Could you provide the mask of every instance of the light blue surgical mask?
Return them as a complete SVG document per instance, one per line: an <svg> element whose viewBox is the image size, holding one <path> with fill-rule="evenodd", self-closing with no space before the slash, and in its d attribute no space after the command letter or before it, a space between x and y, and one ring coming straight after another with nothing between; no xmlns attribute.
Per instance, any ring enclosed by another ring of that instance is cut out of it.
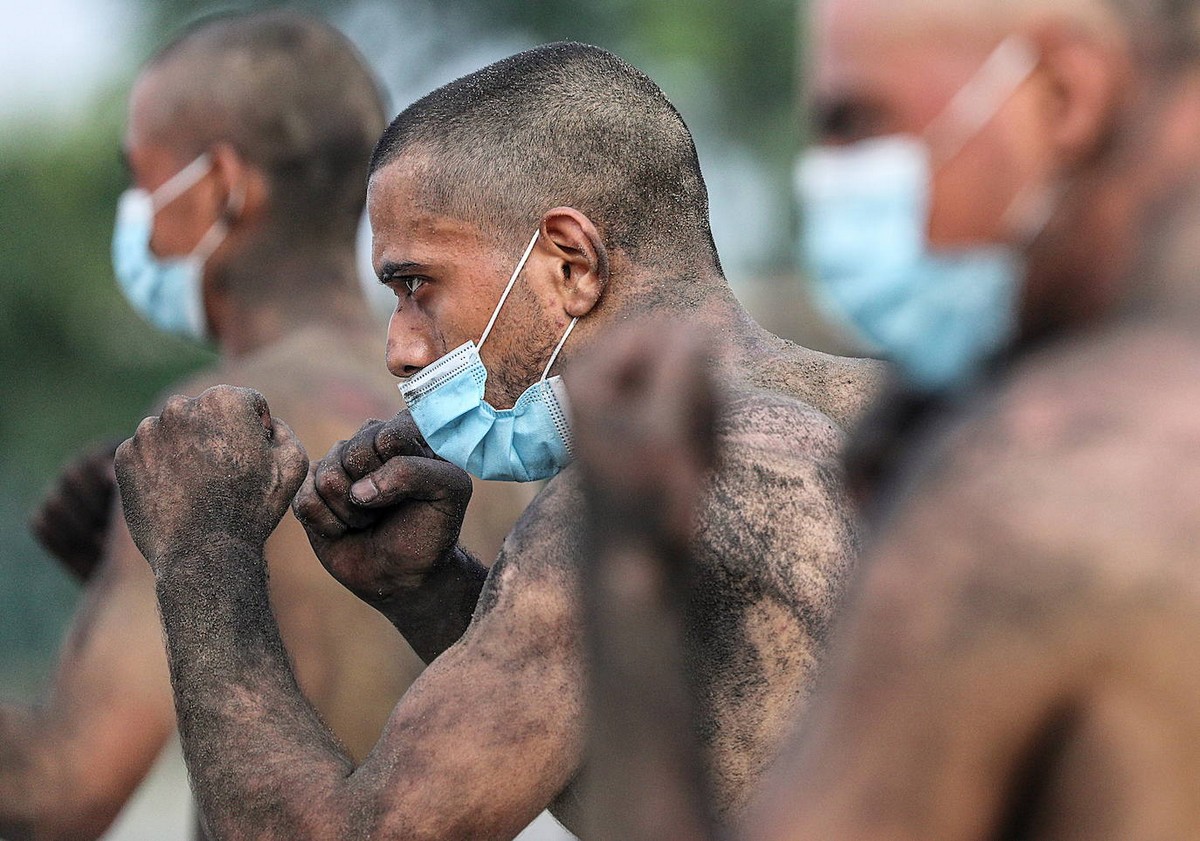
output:
<svg viewBox="0 0 1200 841"><path fill-rule="evenodd" d="M156 213L196 184L212 168L208 154L202 154L151 193L139 188L127 189L119 199L112 245L113 267L122 292L132 307L150 323L162 331L199 339L207 336L207 326L202 297L202 280L205 263L227 235L227 225L223 218L215 221L190 254L181 257L159 258L151 250L150 243Z"/></svg>
<svg viewBox="0 0 1200 841"><path fill-rule="evenodd" d="M1024 271L1021 249L1015 245L988 244L952 250L932 251L927 240L934 147L942 165L987 123L1037 65L1036 53L1027 41L1012 36L1002 42L922 136L896 135L866 140L841 147L817 147L804 154L797 167L797 188L803 204L804 220L802 238L818 303L831 317L847 326L868 348L895 362L916 385L928 389L947 388L972 376L984 362L1014 339ZM1029 242L1050 214L1046 202L1025 198L1006 220L1021 242Z"/></svg>
<svg viewBox="0 0 1200 841"><path fill-rule="evenodd" d="M572 445L566 393L560 377L548 378L549 372L579 319L572 319L550 357L539 381L525 390L511 409L496 410L484 398L487 372L478 353L494 326L500 311L522 271L539 237L536 232L516 267L477 345L470 340L426 367L398 387L415 422L430 447L443 458L479 478L523 482L551 478L572 461Z"/></svg>

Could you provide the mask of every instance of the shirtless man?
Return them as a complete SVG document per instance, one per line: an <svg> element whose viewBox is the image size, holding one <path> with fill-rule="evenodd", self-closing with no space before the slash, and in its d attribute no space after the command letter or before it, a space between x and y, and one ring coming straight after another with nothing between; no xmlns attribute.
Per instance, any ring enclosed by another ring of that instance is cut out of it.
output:
<svg viewBox="0 0 1200 841"><path fill-rule="evenodd" d="M258 386L291 418L306 446L323 449L352 434L366 415L390 416L398 405L394 386L381 365L375 326L356 279L354 249L370 152L386 121L378 87L357 52L332 27L295 14L276 13L221 18L191 29L149 61L133 87L124 146L134 187L154 192L185 168L185 179L155 194L156 214L136 219L124 208L115 240L116 267L133 303L159 327L207 333L222 353L219 366L179 387L196 391L219 381ZM89 583L45 700L33 707L0 706L0 835L8 839L96 838L113 819L174 733L175 718L151 576L115 510L103 549L93 543L87 517L51 507L39 530ZM301 525L288 517L267 543L272 601L301 687L353 756L362 757L375 742L390 710L422 665L388 623L330 579L313 555ZM103 456L88 461L67 481L74 512L84 512L105 490ZM174 257L212 250L186 282ZM147 245L164 258L155 274Z"/></svg>
<svg viewBox="0 0 1200 841"><path fill-rule="evenodd" d="M914 184L933 197L916 228L930 252L975 262L978 244L998 246L1018 270L1008 275L909 271L880 315L847 307L848 316L892 349L915 383L949 390L886 434L871 434L875 481L873 536L812 708L741 837L755 840L1180 839L1200 837L1200 566L1200 417L1200 283L1200 4L1093 0L936 3L931 0L825 0L816 7L814 85L820 139L865 165L879 149L925 140L933 165ZM656 724L673 725L652 698L680 694L680 678L621 684L619 678L678 658L668 635L683 624L685 600L669 587L645 588L629 600L612 586L588 593L604 606L597 645L611 657L596 680L611 690L600 718L635 718L651 745L616 745L606 760L614 801L646 800L615 769L621 758L642 750L659 759L638 781L661 784L657 804L644 805L636 830L611 837L657 840L650 827L665 814L692 831L677 837L716 837L692 803L701 798L678 731L658 743ZM578 447L595 495L619 499L637 489L672 507L671 489L701 476L711 438L686 420L709 415L715 387L702 379L666 392L625 386L611 415L644 419L617 438L603 435L604 414L581 398ZM645 372L642 383L675 382L669 375L702 362L694 350L664 351L658 333L630 341L622 365ZM929 298L920 283L935 277L964 283L1012 285L978 308L977 288ZM627 600L664 646L616 647L631 631L614 620ZM939 153L931 125L949 128L947 105L974 118L952 154ZM687 566L645 541L640 556L643 581ZM670 484L608 466L617 455L638 466L649 448ZM922 340L894 327L918 310L928 331ZM678 545L680 530L653 529L657 545ZM618 369L600 378L602 393L624 383ZM624 558L599 555L597 581ZM986 341L942 342L975 333Z"/></svg>
<svg viewBox="0 0 1200 841"><path fill-rule="evenodd" d="M490 574L454 544L466 475L432 455L414 427L414 417L433 445L478 469L542 475L560 468L570 431L534 412L514 424L517 446L459 448L491 408L435 401L436 411L371 425L305 475L306 454L257 393L224 388L173 400L117 452L117 473L131 530L156 575L186 755L202 811L221 838L510 838L546 804L577 833L586 723L576 564L586 542L577 477L569 465L552 479L509 536ZM721 371L736 392L718 430L723 455L702 506L696 587L704 604L690 627L688 669L707 699L698 730L719 784L713 810L724 818L740 812L808 687L818 650L854 554L855 534L834 461L844 426L858 413L879 366L817 354L765 333L740 308L724 280L709 228L706 193L689 131L653 82L614 56L592 47L560 43L519 54L437 90L399 115L376 147L368 193L376 270L398 298L388 337L388 367L413 390L464 342L481 341L489 404L560 405L556 382L535 386L548 370L570 372L574 359L604 352L606 331L629 317L653 312L712 338ZM362 763L340 748L296 689L266 599L260 543L303 480L295 507L323 561L342 582L394 620L430 665L397 706L379 744Z"/></svg>

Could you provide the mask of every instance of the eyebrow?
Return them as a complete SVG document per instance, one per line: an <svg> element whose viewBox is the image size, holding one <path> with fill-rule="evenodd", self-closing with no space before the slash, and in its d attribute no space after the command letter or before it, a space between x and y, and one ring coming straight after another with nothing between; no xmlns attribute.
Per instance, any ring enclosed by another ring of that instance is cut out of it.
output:
<svg viewBox="0 0 1200 841"><path fill-rule="evenodd" d="M393 282L397 276L405 276L426 271L428 267L423 264L412 261L387 261L382 264L378 273L379 282L386 285Z"/></svg>

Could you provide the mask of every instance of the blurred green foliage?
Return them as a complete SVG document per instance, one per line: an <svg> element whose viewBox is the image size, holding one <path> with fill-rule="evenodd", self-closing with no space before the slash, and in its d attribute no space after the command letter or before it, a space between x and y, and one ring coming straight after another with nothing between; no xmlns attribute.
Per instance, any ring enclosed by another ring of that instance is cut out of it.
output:
<svg viewBox="0 0 1200 841"><path fill-rule="evenodd" d="M109 241L116 198L126 183L117 155L124 105L124 91L116 90L77 121L81 128L39 132L18 125L6 126L0 169L0 433L0 642L0 683L10 692L45 674L79 590L30 540L24 527L28 515L61 466L83 447L100 438L128 435L167 385L213 359L209 351L160 335L142 323L119 297L109 264ZM795 143L793 70L796 8L794 0L712 0L702 3L679 0L445 0L407 0L433 14L459 14L472 20L477 31L506 32L531 41L582 40L612 49L648 71L679 104L689 122L718 126L723 137L752 153L784 197ZM279 4L236 3L220 6L188 0L162 0L145 4L142 43L121 73L127 80L140 59L184 23L219 9L249 9ZM354 4L345 0L297 5L336 18ZM767 265L786 262L785 247L763 257Z"/></svg>

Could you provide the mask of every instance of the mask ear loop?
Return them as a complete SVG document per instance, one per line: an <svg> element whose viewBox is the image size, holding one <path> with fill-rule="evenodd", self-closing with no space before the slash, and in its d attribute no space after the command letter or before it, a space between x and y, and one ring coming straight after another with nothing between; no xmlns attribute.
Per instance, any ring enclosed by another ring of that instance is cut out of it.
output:
<svg viewBox="0 0 1200 841"><path fill-rule="evenodd" d="M578 317L574 317L569 324L554 350L542 374L541 381L545 381L551 369L559 354L578 321Z"/></svg>
<svg viewBox="0 0 1200 841"><path fill-rule="evenodd" d="M530 256L540 234L540 228L534 234L516 267L476 347L480 349L486 340L494 325L501 309L514 286L529 257Z"/></svg>
<svg viewBox="0 0 1200 841"><path fill-rule="evenodd" d="M996 114L1001 107L1031 75L1039 62L1038 50L1026 37L1011 34L996 47L976 73L954 96L944 109L930 124L924 133L937 166L943 165L956 156L962 149Z"/></svg>
<svg viewBox="0 0 1200 841"><path fill-rule="evenodd" d="M229 220L225 217L231 214L235 215L240 213L245 201L245 189L243 185L239 185L228 203L225 211L209 228L193 250L188 256L204 263L221 244L229 233Z"/></svg>
<svg viewBox="0 0 1200 841"><path fill-rule="evenodd" d="M211 160L210 155L206 152L201 154L185 167L153 191L150 195L152 208L155 213L172 202L185 192L195 185L211 166Z"/></svg>

